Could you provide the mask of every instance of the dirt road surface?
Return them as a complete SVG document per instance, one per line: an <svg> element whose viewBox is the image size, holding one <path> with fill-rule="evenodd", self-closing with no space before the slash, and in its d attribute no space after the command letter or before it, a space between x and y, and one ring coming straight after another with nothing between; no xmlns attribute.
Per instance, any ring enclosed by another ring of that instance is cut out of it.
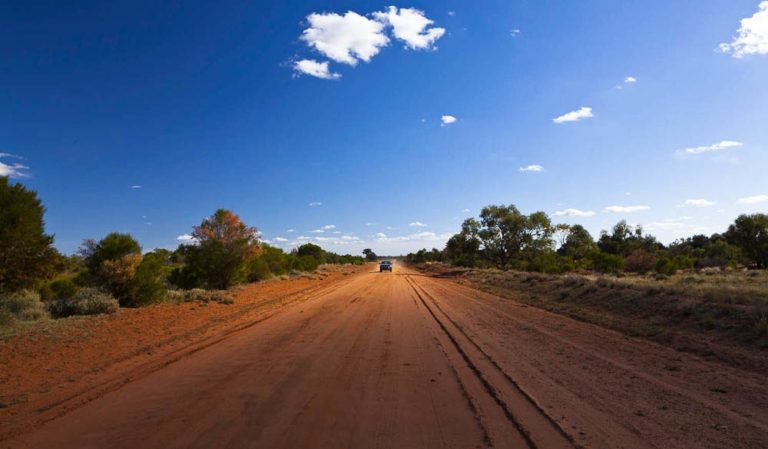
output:
<svg viewBox="0 0 768 449"><path fill-rule="evenodd" d="M464 448L768 448L768 378L722 365L470 289L447 280L428 277L398 265L393 273L363 272L313 294L304 301L288 304L269 318L226 337L219 342L132 381L30 431L0 443L0 447L17 448Z"/></svg>

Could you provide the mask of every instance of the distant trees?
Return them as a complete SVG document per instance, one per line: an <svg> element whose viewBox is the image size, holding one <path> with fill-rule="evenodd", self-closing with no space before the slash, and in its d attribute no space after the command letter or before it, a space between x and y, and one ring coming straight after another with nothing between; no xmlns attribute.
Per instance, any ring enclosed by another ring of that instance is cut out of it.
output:
<svg viewBox="0 0 768 449"><path fill-rule="evenodd" d="M53 237L45 233L43 217L45 210L36 193L27 189L19 183L11 184L8 177L0 177L0 291L15 291L34 286L38 280L52 276L60 257L57 251L53 248Z"/></svg>
<svg viewBox="0 0 768 449"><path fill-rule="evenodd" d="M369 248L367 248L363 250L363 252L364 256L367 261L373 261L377 260L377 255Z"/></svg>
<svg viewBox="0 0 768 449"><path fill-rule="evenodd" d="M628 225L623 219L608 231L602 231L597 242L582 225L553 224L543 211L525 215L513 205L491 205L482 209L478 219L471 218L464 221L459 232L448 239L442 251L423 249L406 256L406 260L413 263L444 261L457 266L474 267L489 267L556 273L575 269L592 270L603 273L617 273L622 271L644 273L653 271L663 274L672 274L679 270L712 267L732 267L752 264L759 268L768 268L768 214L743 215L738 217L725 234L697 235L676 241L668 246L659 243L655 237L644 233L642 227Z"/></svg>

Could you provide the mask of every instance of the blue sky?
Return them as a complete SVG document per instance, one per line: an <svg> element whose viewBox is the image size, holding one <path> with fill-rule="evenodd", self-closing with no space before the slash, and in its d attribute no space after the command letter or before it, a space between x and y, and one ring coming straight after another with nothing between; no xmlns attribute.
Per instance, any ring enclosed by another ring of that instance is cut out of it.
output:
<svg viewBox="0 0 768 449"><path fill-rule="evenodd" d="M218 207L230 208L261 230L266 240L287 248L312 240L333 251L357 253L366 246L386 255L442 245L446 237L488 203L513 203L526 213L543 209L557 222L582 223L595 234L622 219L641 225L665 242L684 235L722 231L739 213L768 211L768 3L757 0L635 1L503 1L471 2L224 1L220 2L3 2L0 9L0 172L38 191L47 208L46 223L62 252L74 252L84 238L99 238L111 231L131 232L146 249L177 246L178 239Z"/></svg>

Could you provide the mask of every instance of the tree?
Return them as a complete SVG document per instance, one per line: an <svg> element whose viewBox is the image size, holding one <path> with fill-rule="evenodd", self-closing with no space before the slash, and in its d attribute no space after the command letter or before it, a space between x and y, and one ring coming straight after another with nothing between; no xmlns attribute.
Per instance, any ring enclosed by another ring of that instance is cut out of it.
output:
<svg viewBox="0 0 768 449"><path fill-rule="evenodd" d="M759 268L768 268L768 215L764 214L757 214L747 215L743 214L738 217L733 224L729 226L728 230L725 235L728 242L735 245L740 248L743 254Z"/></svg>
<svg viewBox="0 0 768 449"><path fill-rule="evenodd" d="M199 226L194 227L192 235L198 244L187 249L186 260L189 268L192 272L192 277L201 281L209 288L220 289L225 289L246 279L247 273L247 262L260 253L260 242L258 238L258 230L254 227L249 227L234 213L225 209L219 209L212 216L205 218Z"/></svg>
<svg viewBox="0 0 768 449"><path fill-rule="evenodd" d="M652 235L643 234L642 226L632 226L627 224L623 219L613 227L611 235L606 231L602 231L597 244L601 251L626 257L635 250L641 249L647 252L652 252L663 247L661 246Z"/></svg>
<svg viewBox="0 0 768 449"><path fill-rule="evenodd" d="M377 255L369 248L367 248L363 250L364 257L365 255L366 260L370 261L374 261L377 259Z"/></svg>
<svg viewBox="0 0 768 449"><path fill-rule="evenodd" d="M483 251L487 258L501 268L509 268L511 261L520 261L531 260L545 250L550 250L553 244L552 236L553 230L549 217L543 212L536 212L528 216L521 213L514 205L504 206L491 205L483 208L480 215L480 227L477 233L482 243Z"/></svg>
<svg viewBox="0 0 768 449"><path fill-rule="evenodd" d="M127 256L136 255L141 256L141 246L131 235L115 232L109 234L97 243L95 240L89 239L84 241L80 249L80 254L83 256L85 265L91 274L98 277L104 261L117 261Z"/></svg>
<svg viewBox="0 0 768 449"><path fill-rule="evenodd" d="M463 222L461 232L452 236L446 243L445 251L445 257L455 265L468 267L472 267L476 266L480 253L481 242L478 236L478 232L480 225L475 219L468 219Z"/></svg>
<svg viewBox="0 0 768 449"><path fill-rule="evenodd" d="M43 217L45 210L35 191L27 190L21 183L10 184L8 177L0 177L0 291L13 291L31 287L39 280L50 277L54 271L60 256L53 246L53 236L45 234Z"/></svg>
<svg viewBox="0 0 768 449"><path fill-rule="evenodd" d="M320 264L325 263L326 256L326 252L319 246L311 243L305 243L297 248L297 255L300 257L306 256L313 257Z"/></svg>
<svg viewBox="0 0 768 449"><path fill-rule="evenodd" d="M569 257L575 260L580 260L589 257L597 248L597 247L591 235L583 226L577 224L575 225L569 226L565 240L558 250L557 253Z"/></svg>

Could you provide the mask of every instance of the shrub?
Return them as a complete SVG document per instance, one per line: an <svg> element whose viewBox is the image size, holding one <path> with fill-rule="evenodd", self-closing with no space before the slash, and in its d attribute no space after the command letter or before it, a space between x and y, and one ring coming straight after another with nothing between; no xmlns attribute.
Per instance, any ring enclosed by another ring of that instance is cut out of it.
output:
<svg viewBox="0 0 768 449"><path fill-rule="evenodd" d="M73 297L77 292L79 287L75 283L71 278L60 278L51 282L49 285L51 291L52 299L69 299Z"/></svg>
<svg viewBox="0 0 768 449"><path fill-rule="evenodd" d="M162 300L166 293L164 282L165 275L164 264L164 259L161 254L149 253L142 258L136 269L133 277L127 282L127 291L125 296L120 298L120 306L131 307L141 307Z"/></svg>
<svg viewBox="0 0 768 449"><path fill-rule="evenodd" d="M249 262L248 271L249 269L248 279L250 282L254 282L261 281L269 279L272 275L268 264L263 257L257 257Z"/></svg>
<svg viewBox="0 0 768 449"><path fill-rule="evenodd" d="M119 307L118 301L112 295L95 288L87 287L81 289L71 298L60 298L52 302L49 307L51 314L56 317L64 317L76 315L110 314L116 312Z"/></svg>
<svg viewBox="0 0 768 449"><path fill-rule="evenodd" d="M5 311L6 319L9 316L22 321L35 321L47 317L45 306L40 299L40 295L36 292L29 290L25 290L13 293L0 294L0 311Z"/></svg>
<svg viewBox="0 0 768 449"><path fill-rule="evenodd" d="M641 248L633 251L625 258L625 270L629 272L638 273L645 273L654 269L657 261L654 255Z"/></svg>
<svg viewBox="0 0 768 449"><path fill-rule="evenodd" d="M212 291L196 288L195 289L185 290L169 290L167 296L168 299L177 303L192 302L196 301L206 303L211 302L215 302L223 304L233 304L234 302L231 298L219 291Z"/></svg>
<svg viewBox="0 0 768 449"><path fill-rule="evenodd" d="M656 262L655 266L655 270L658 274L667 275L671 275L675 273L676 269L675 265L672 260L664 256L659 258Z"/></svg>
<svg viewBox="0 0 768 449"><path fill-rule="evenodd" d="M599 251L593 253L590 258L592 262L592 266L595 271L602 273L618 273L624 268L624 259L620 256Z"/></svg>

